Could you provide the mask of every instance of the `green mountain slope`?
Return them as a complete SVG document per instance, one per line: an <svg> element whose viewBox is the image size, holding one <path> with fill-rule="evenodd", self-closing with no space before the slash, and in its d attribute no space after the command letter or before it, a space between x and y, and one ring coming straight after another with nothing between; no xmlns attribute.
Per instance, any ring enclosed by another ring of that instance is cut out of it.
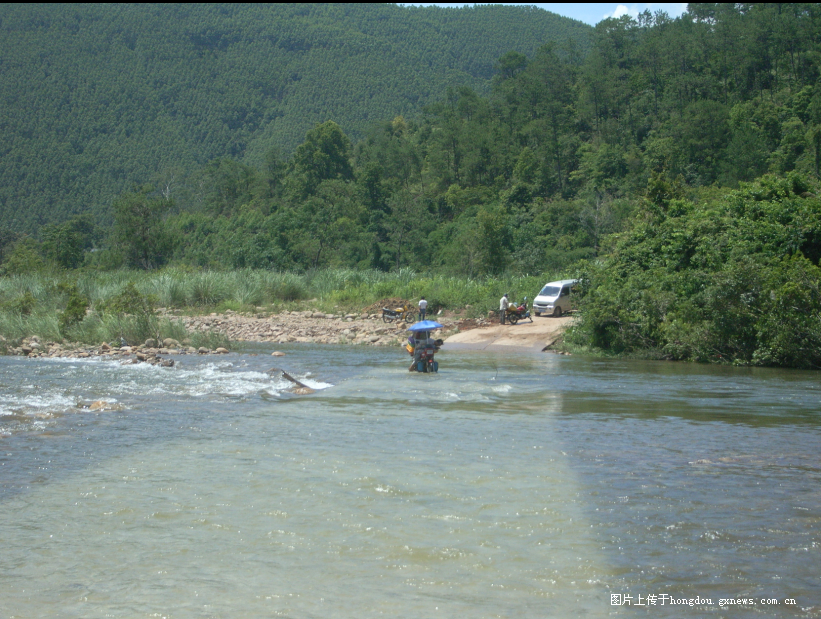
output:
<svg viewBox="0 0 821 619"><path fill-rule="evenodd" d="M33 231L45 223L88 211L102 216L115 196L139 182L168 186L211 159L224 155L258 164L272 147L290 153L313 124L333 118L355 139L374 121L399 115L414 117L424 104L440 99L448 87L463 85L485 92L497 58L511 49L529 55L549 40L584 51L590 27L535 8L490 6L461 9L421 8L377 5L18 5L0 6L0 222L13 229Z"/></svg>

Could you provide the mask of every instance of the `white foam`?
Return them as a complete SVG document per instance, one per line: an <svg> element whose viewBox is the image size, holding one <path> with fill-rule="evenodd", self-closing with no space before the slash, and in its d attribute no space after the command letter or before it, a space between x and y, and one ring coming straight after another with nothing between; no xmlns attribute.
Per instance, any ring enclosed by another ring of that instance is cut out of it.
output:
<svg viewBox="0 0 821 619"><path fill-rule="evenodd" d="M299 380L311 388L316 390L320 390L328 388L333 386L333 384L317 380L310 379L306 377L307 378L300 378Z"/></svg>
<svg viewBox="0 0 821 619"><path fill-rule="evenodd" d="M277 397L284 391L294 386L279 374L249 369L247 361L213 360L197 363L197 358L194 364L188 359L172 368L157 366L145 363L124 365L120 359L82 359L83 367L66 368L72 374L84 375L88 370L88 363L96 363L95 375L111 373L111 377L102 377L110 393L121 395L159 395L170 394L199 397L218 396L241 397L257 394ZM333 386L334 384L306 377L309 373L305 376L294 374L297 379L313 389L322 390ZM79 360L58 358L51 360L63 364L72 364Z"/></svg>
<svg viewBox="0 0 821 619"><path fill-rule="evenodd" d="M40 416L46 412L61 412L76 407L76 399L60 393L55 392L35 395L5 395L0 398L0 415L6 415L21 414L35 416Z"/></svg>

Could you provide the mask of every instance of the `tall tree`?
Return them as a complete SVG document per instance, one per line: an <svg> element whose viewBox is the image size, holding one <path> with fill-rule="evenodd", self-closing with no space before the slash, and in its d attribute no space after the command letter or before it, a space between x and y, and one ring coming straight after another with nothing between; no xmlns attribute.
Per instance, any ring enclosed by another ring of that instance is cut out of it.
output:
<svg viewBox="0 0 821 619"><path fill-rule="evenodd" d="M113 239L115 243L115 248L122 252L127 264L140 269L152 269L162 265L169 259L172 246L172 239L163 224L164 217L173 206L173 202L160 197L151 197L152 188L144 188L138 191L123 194L113 203L114 219Z"/></svg>
<svg viewBox="0 0 821 619"><path fill-rule="evenodd" d="M305 196L313 194L319 184L324 181L333 180L353 180L353 170L351 162L351 143L338 124L330 120L316 126L307 132L305 141L295 150L291 170L299 194Z"/></svg>

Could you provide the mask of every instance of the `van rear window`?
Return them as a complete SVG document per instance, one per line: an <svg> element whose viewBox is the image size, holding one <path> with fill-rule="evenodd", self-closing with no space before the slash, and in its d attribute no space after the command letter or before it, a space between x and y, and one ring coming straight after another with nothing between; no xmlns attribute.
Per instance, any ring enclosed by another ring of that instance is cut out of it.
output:
<svg viewBox="0 0 821 619"><path fill-rule="evenodd" d="M559 295L560 288L556 286L545 286L538 295L541 296L554 297Z"/></svg>

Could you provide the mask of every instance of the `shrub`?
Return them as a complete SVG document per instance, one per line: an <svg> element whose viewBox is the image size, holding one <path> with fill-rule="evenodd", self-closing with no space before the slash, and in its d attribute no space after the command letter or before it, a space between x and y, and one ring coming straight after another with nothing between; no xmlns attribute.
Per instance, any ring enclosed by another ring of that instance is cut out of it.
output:
<svg viewBox="0 0 821 619"><path fill-rule="evenodd" d="M86 312L90 304L89 299L80 293L77 289L76 285L68 286L68 299L65 310L60 314L58 323L61 334L66 335L70 327L82 322L86 315Z"/></svg>
<svg viewBox="0 0 821 619"><path fill-rule="evenodd" d="M144 295L139 292L133 282L129 281L120 293L106 300L99 302L97 306L98 311L103 314L124 315L142 316L145 315L153 315L155 311L157 301L155 295Z"/></svg>
<svg viewBox="0 0 821 619"><path fill-rule="evenodd" d="M5 312L10 312L19 314L23 316L27 316L31 314L36 305L36 299L30 291L26 291L22 296L7 302L0 304L0 311Z"/></svg>

